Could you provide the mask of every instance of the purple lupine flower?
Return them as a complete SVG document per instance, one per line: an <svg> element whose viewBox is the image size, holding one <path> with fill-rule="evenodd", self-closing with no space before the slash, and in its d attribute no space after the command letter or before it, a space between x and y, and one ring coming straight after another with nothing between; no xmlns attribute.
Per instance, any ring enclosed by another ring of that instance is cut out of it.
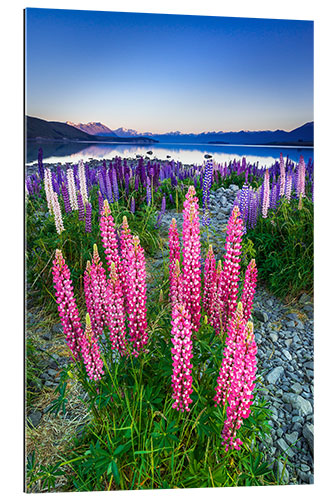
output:
<svg viewBox="0 0 333 500"><path fill-rule="evenodd" d="M135 191L138 191L139 189L139 176L137 175L135 175L135 183L134 187Z"/></svg>
<svg viewBox="0 0 333 500"><path fill-rule="evenodd" d="M92 213L92 206L90 202L87 202L85 208L86 208L85 219L85 231L88 233L90 233L92 229L91 219Z"/></svg>
<svg viewBox="0 0 333 500"><path fill-rule="evenodd" d="M109 203L113 203L114 199L113 201L112 189L110 177L109 173L107 171L106 176L106 190L107 198L109 202Z"/></svg>
<svg viewBox="0 0 333 500"><path fill-rule="evenodd" d="M66 213L70 213L72 211L70 203L69 194L67 187L65 183L62 183L62 194Z"/></svg>
<svg viewBox="0 0 333 500"><path fill-rule="evenodd" d="M249 186L248 184L244 184L241 191L240 198L239 206L242 219L243 219L244 231L245 232L246 232L246 228L248 216L249 195Z"/></svg>
<svg viewBox="0 0 333 500"><path fill-rule="evenodd" d="M106 196L106 189L104 180L103 175L101 170L99 170L98 174L99 184L100 190L103 196Z"/></svg>
<svg viewBox="0 0 333 500"><path fill-rule="evenodd" d="M274 184L272 188L271 195L270 205L273 210L276 210L277 202L278 186L277 182L276 184Z"/></svg>
<svg viewBox="0 0 333 500"><path fill-rule="evenodd" d="M38 165L39 175L42 181L44 179L44 175L43 158L43 149L41 148L39 148L38 153Z"/></svg>
<svg viewBox="0 0 333 500"><path fill-rule="evenodd" d="M125 192L128 197L129 191L129 173L127 172L125 172Z"/></svg>
<svg viewBox="0 0 333 500"><path fill-rule="evenodd" d="M78 211L78 217L79 221L83 221L84 219L85 213L83 201L82 196L79 190L77 193Z"/></svg>
<svg viewBox="0 0 333 500"><path fill-rule="evenodd" d="M210 222L209 213L209 201L210 189L212 184L213 164L212 160L208 160L205 165L204 177L203 186L203 212L204 212L202 220L202 224L205 226L209 226L211 221Z"/></svg>
<svg viewBox="0 0 333 500"><path fill-rule="evenodd" d="M146 201L148 206L150 205L152 197L151 193L150 180L148 176L147 180L146 193Z"/></svg>
<svg viewBox="0 0 333 500"><path fill-rule="evenodd" d="M117 174L115 169L113 167L112 172L113 190L114 194L114 198L117 203L119 199L119 192L118 187Z"/></svg>
<svg viewBox="0 0 333 500"><path fill-rule="evenodd" d="M169 198L171 203L174 204L174 201L171 193L170 192Z"/></svg>
<svg viewBox="0 0 333 500"><path fill-rule="evenodd" d="M131 199L131 204L130 209L133 214L135 213L135 200L133 196Z"/></svg>

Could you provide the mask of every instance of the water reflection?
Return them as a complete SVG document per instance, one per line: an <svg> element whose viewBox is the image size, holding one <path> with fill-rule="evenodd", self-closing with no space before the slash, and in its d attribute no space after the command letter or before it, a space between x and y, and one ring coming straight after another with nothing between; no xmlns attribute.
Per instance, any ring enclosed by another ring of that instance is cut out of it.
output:
<svg viewBox="0 0 333 500"><path fill-rule="evenodd" d="M36 143L28 142L26 150L26 161L28 165L37 161L39 147L43 148L44 163L76 163L81 159L86 160L90 158L97 159L111 159L117 156L124 158L133 158L137 155L146 156L147 151L153 151L152 158L166 160L168 156L185 164L202 164L205 154L211 154L217 162L222 163L241 159L245 156L248 162L254 163L258 161L260 166L269 166L279 158L280 153L294 161L298 161L301 153L307 163L309 158L313 158L313 148L303 148L272 146L254 146L191 144L162 144L132 145L124 144L119 145L102 143Z"/></svg>

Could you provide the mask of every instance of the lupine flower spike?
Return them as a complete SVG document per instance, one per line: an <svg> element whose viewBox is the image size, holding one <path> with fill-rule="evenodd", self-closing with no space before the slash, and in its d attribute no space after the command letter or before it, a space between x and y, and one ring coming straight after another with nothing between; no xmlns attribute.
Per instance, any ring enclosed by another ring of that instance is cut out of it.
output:
<svg viewBox="0 0 333 500"><path fill-rule="evenodd" d="M177 229L177 226L175 218L173 218L169 230L169 272L170 280L171 282L174 270L176 261L180 261L180 246L179 237Z"/></svg>
<svg viewBox="0 0 333 500"><path fill-rule="evenodd" d="M190 397L192 390L192 366L191 362L192 356L192 342L191 338L192 332L192 324L188 313L183 304L177 303L173 305L172 314L172 338L173 348L171 348L173 364L172 383L173 393L172 397L174 400L172 407L183 412L190 410L189 406L192 401Z"/></svg>
<svg viewBox="0 0 333 500"><path fill-rule="evenodd" d="M214 299L213 296L216 283L216 263L213 250L210 244L209 247L205 263L204 274L204 281L203 302L203 306L205 311L209 316L210 307Z"/></svg>
<svg viewBox="0 0 333 500"><path fill-rule="evenodd" d="M265 174L263 188L264 189L263 194L262 213L263 218L267 218L267 212L269 207L270 195L270 190L269 175L269 171L270 170L266 169Z"/></svg>
<svg viewBox="0 0 333 500"><path fill-rule="evenodd" d="M200 232L198 210L198 199L195 195L195 190L193 186L190 186L184 203L183 218L184 216L183 227L183 281L184 303L185 307L189 313L193 326L194 332L198 331L200 324L201 310L201 281L200 258Z"/></svg>
<svg viewBox="0 0 333 500"><path fill-rule="evenodd" d="M118 276L116 272L115 264L112 261L111 266L111 272L106 291L107 315L107 321L110 333L110 341L113 349L116 349L122 355L126 353L125 322L124 302L121 284Z"/></svg>
<svg viewBox="0 0 333 500"><path fill-rule="evenodd" d="M179 262L177 259L173 270L172 279L170 282L170 294L171 302L174 306L177 303L183 303L183 282Z"/></svg>
<svg viewBox="0 0 333 500"><path fill-rule="evenodd" d="M245 321L249 320L251 314L256 285L257 277L257 271L256 264L254 259L252 259L249 264L246 270L243 289L241 298L241 302L243 307L243 313Z"/></svg>
<svg viewBox="0 0 333 500"><path fill-rule="evenodd" d="M81 341L81 352L86 371L89 379L97 381L101 379L101 377L104 373L103 368L103 362L101 356L100 349L96 338L92 329L90 318L88 312L86 315L86 327L84 335Z"/></svg>
<svg viewBox="0 0 333 500"><path fill-rule="evenodd" d="M119 275L120 265L120 260L117 239L116 240L115 226L108 201L104 200L103 210L100 219L100 227L102 242L104 249L106 259L108 266L109 274L111 271L111 263L114 262L116 269L116 271Z"/></svg>
<svg viewBox="0 0 333 500"><path fill-rule="evenodd" d="M84 274L84 287L86 302L86 306L92 323L92 327L95 333L98 337L102 335L104 326L107 324L107 306L105 298L106 294L107 280L106 281L105 271L100 260L96 243L93 250L93 256L92 265L88 260L86 270Z"/></svg>
<svg viewBox="0 0 333 500"><path fill-rule="evenodd" d="M242 325L241 332L236 349L234 351L232 377L227 398L228 405L227 410L227 416L222 433L222 446L225 446L226 452L230 448L239 449L243 442L236 436L237 430L239 429L244 419L250 415L250 409L253 398L253 392L255 385L256 363L256 355L257 349L253 332L253 323L249 321L246 325Z"/></svg>
<svg viewBox="0 0 333 500"><path fill-rule="evenodd" d="M140 244L139 238L135 236L129 250L128 274L126 277L128 285L127 292L127 301L128 323L130 339L132 343L134 356L137 357L148 341L146 309L146 275L144 251Z"/></svg>
<svg viewBox="0 0 333 500"><path fill-rule="evenodd" d="M67 181L70 203L72 210L78 210L78 205L76 193L76 188L75 183L73 170L68 168L67 173Z"/></svg>
<svg viewBox="0 0 333 500"><path fill-rule="evenodd" d="M66 336L66 341L73 354L74 358L78 359L80 352L80 345L83 334L79 315L74 296L74 293L69 269L62 255L61 249L56 250L56 256L53 262L52 275L53 273L53 281L58 309L59 314L64 333Z"/></svg>

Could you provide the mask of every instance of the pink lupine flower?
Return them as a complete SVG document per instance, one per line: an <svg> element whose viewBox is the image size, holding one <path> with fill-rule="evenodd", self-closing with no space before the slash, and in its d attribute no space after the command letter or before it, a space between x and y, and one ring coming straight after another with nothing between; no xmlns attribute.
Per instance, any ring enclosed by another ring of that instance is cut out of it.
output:
<svg viewBox="0 0 333 500"><path fill-rule="evenodd" d="M114 262L116 269L116 271L119 275L120 263L120 259L117 240L116 237L114 220L112 216L108 201L104 199L103 211L100 218L100 227L102 242L104 249L105 254L109 273L111 273L111 263Z"/></svg>
<svg viewBox="0 0 333 500"><path fill-rule="evenodd" d="M82 160L80 160L79 163L78 168L78 172L80 187L80 192L82 197L83 203L85 206L88 202L88 197L86 181L86 177L84 164Z"/></svg>
<svg viewBox="0 0 333 500"><path fill-rule="evenodd" d="M52 203L54 216L55 222L56 230L59 235L65 230L64 228L62 215L60 205L58 200L58 196L56 192L52 192Z"/></svg>
<svg viewBox="0 0 333 500"><path fill-rule="evenodd" d="M243 289L241 298L241 302L243 307L243 313L246 323L249 319L251 314L253 302L254 295L256 287L257 275L257 269L256 264L254 259L252 259L249 264L246 270Z"/></svg>
<svg viewBox="0 0 333 500"><path fill-rule="evenodd" d="M213 296L216 284L216 262L213 250L211 245L210 244L208 249L207 256L205 261L204 276L203 306L209 317L210 313L210 310L213 299Z"/></svg>
<svg viewBox="0 0 333 500"><path fill-rule="evenodd" d="M74 293L69 269L62 255L61 250L56 250L56 256L53 262L53 266L52 270L56 299L58 306L58 310L66 340L67 343L72 352L75 359L79 359L80 349L80 343L83 336L83 331L81 326L80 319L74 295Z"/></svg>
<svg viewBox="0 0 333 500"><path fill-rule="evenodd" d="M172 397L174 400L172 407L181 411L189 411L189 405L192 401L190 397L192 390L192 366L191 362L192 356L192 342L191 338L192 332L192 325L189 314L183 304L178 303L173 305L172 312L172 339L173 347L171 350L172 354L173 366L172 383L173 393Z"/></svg>
<svg viewBox="0 0 333 500"><path fill-rule="evenodd" d="M283 157L282 153L280 153L280 194L279 192L280 197L284 195L285 191L285 169Z"/></svg>
<svg viewBox="0 0 333 500"><path fill-rule="evenodd" d="M198 331L200 325L201 307L201 281L200 258L200 224L198 212L198 199L195 195L196 193L194 187L190 186L184 203L183 218L184 216L183 227L183 282L184 304L190 315L194 331Z"/></svg>
<svg viewBox="0 0 333 500"><path fill-rule="evenodd" d="M179 262L177 259L173 270L172 279L170 283L170 294L171 302L174 306L177 303L183 303L183 283L182 274L180 268Z"/></svg>
<svg viewBox="0 0 333 500"><path fill-rule="evenodd" d="M97 250L97 245L94 243L92 264L88 260L86 270L84 274L84 288L87 310L90 316L93 330L97 337L103 334L104 327L107 323L107 311L106 294L107 282L105 272Z"/></svg>
<svg viewBox="0 0 333 500"><path fill-rule="evenodd" d="M229 219L227 227L227 232L223 268L219 281L217 290L213 316L213 325L217 334L221 333L223 334L227 326L228 321L237 307L237 301L238 287L240 268L240 260L242 245L243 223L238 206L235 206Z"/></svg>
<svg viewBox="0 0 333 500"><path fill-rule="evenodd" d="M243 309L241 301L238 305L236 310L230 319L227 326L227 333L222 363L220 369L219 375L217 379L217 385L215 389L216 395L214 396L215 406L221 403L225 406L230 389L234 370L233 366L234 366L235 351L242 342L246 323L243 316Z"/></svg>
<svg viewBox="0 0 333 500"><path fill-rule="evenodd" d="M115 264L111 262L111 269L110 278L108 281L106 292L107 314L107 321L110 333L110 341L113 349L118 350L121 355L126 354L126 339L124 303L122 290L119 278L116 272Z"/></svg>
<svg viewBox="0 0 333 500"><path fill-rule="evenodd" d="M178 235L176 219L173 217L169 230L169 271L170 281L172 277L175 266L176 260L180 261L180 248L179 235Z"/></svg>
<svg viewBox="0 0 333 500"><path fill-rule="evenodd" d="M78 205L76 191L73 169L69 168L67 171L67 181L69 197L70 201L70 205L73 211L78 209Z"/></svg>
<svg viewBox="0 0 333 500"><path fill-rule="evenodd" d="M222 446L225 446L226 452L230 448L239 449L243 442L236 436L237 430L239 429L244 419L250 415L250 409L253 399L253 392L255 385L256 363L256 357L257 349L253 333L253 323L249 322L245 326L243 339L235 349L232 379L228 396L227 416L222 433Z"/></svg>
<svg viewBox="0 0 333 500"><path fill-rule="evenodd" d="M292 174L289 172L287 176L286 185L286 193L285 191L286 198L289 202L291 197L292 183Z"/></svg>
<svg viewBox="0 0 333 500"><path fill-rule="evenodd" d="M128 273L126 277L127 283L127 303L128 323L130 339L133 345L133 353L136 358L140 351L147 344L148 340L146 311L146 275L144 251L140 244L139 238L136 235L133 239L133 244L129 249L128 257L129 261Z"/></svg>
<svg viewBox="0 0 333 500"><path fill-rule="evenodd" d="M84 335L81 340L81 352L86 371L89 379L97 381L101 379L101 377L104 373L103 368L103 362L101 358L100 348L97 341L96 337L92 329L90 318L88 312L86 315L86 327Z"/></svg>
<svg viewBox="0 0 333 500"><path fill-rule="evenodd" d="M262 207L262 214L263 218L267 218L267 212L269 207L270 197L270 188L269 175L269 171L270 170L266 169L264 179L264 189Z"/></svg>

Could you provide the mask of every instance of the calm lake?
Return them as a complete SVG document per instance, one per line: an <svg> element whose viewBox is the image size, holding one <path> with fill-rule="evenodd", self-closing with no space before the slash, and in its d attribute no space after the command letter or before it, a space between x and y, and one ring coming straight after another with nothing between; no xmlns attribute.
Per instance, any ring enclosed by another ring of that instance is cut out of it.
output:
<svg viewBox="0 0 333 500"><path fill-rule="evenodd" d="M85 162L89 159L103 159L110 160L116 156L134 159L136 155L146 156L147 151L153 151L151 158L166 160L168 156L185 164L201 164L204 160L204 154L211 154L216 162L221 163L228 162L235 159L240 161L244 155L249 163L259 162L259 166L269 166L277 160L282 152L283 156L297 162L302 154L306 163L309 158L313 158L313 148L307 147L303 148L274 146L259 146L192 144L172 144L162 143L158 144L136 145L123 144L119 145L102 143L34 143L28 142L26 152L26 164L30 165L37 162L39 146L43 148L44 163L76 163L82 158Z"/></svg>

